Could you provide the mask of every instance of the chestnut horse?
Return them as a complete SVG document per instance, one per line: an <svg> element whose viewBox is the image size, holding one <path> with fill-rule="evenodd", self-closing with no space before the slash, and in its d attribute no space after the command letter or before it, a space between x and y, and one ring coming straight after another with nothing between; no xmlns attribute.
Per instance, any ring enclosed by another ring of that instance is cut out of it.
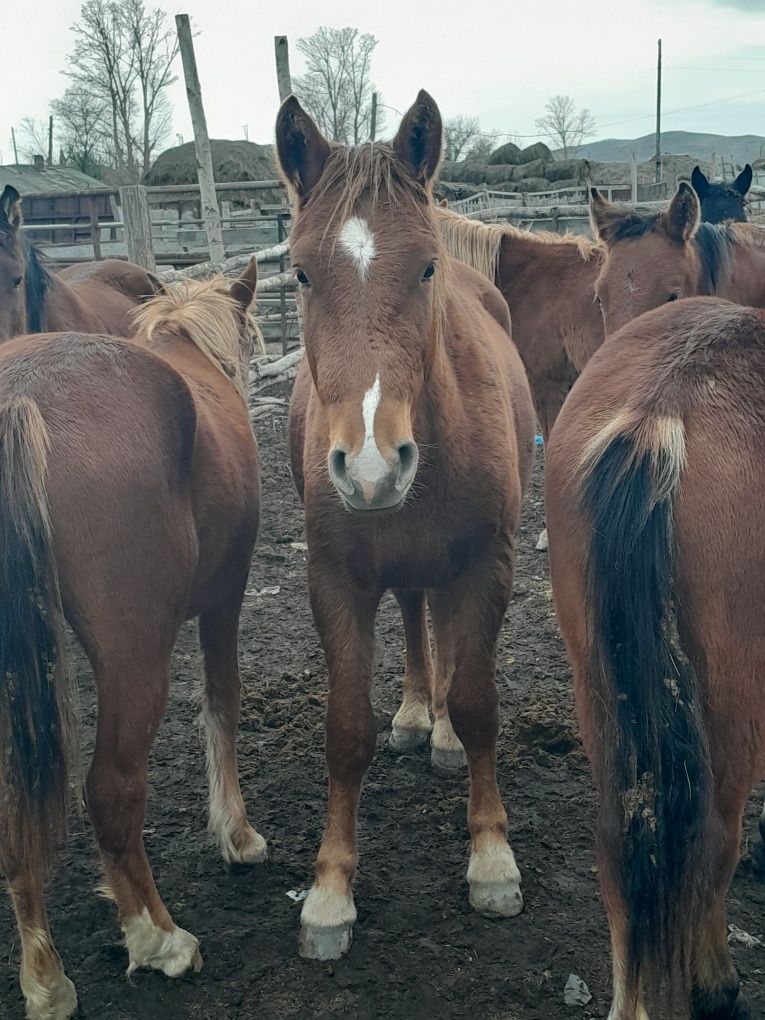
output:
<svg viewBox="0 0 765 1020"><path fill-rule="evenodd" d="M139 303L163 290L160 281L141 267L128 262L112 259L70 267L54 274L45 267L41 255L22 230L21 199L17 190L8 184L0 196L0 341L25 333L74 331L129 336L134 330L132 312Z"/></svg>
<svg viewBox="0 0 765 1020"><path fill-rule="evenodd" d="M330 671L325 741L330 784L327 817L313 885L302 910L300 952L308 958L337 958L348 948L356 915L352 889L357 863L357 814L362 780L374 753L377 730L371 703L374 620L382 594L392 588L402 608L407 644L405 699L394 721L393 745L407 748L428 738L430 700L436 720L431 739L435 762L450 765L466 754L470 775L469 825L472 843L468 877L471 905L485 913L512 916L522 908L519 872L507 840L507 818L496 782L496 744L499 721L495 646L511 593L516 529L533 456L533 410L522 364L511 339L507 306L499 292L482 276L447 257L435 224L431 185L440 157L442 125L439 110L428 93L420 92L392 143L348 148L329 145L293 96L283 103L276 125L277 151L295 206L290 250L301 288L306 354L296 381L290 417L290 452L293 474L305 505L311 605ZM436 650L434 669L428 634L426 599L431 611Z"/></svg>
<svg viewBox="0 0 765 1020"><path fill-rule="evenodd" d="M743 814L749 792L765 766L765 636L763 632L765 533L761 508L765 494L765 312L710 298L698 298L655 310L624 327L596 353L573 388L553 431L546 458L546 503L555 604L574 673L577 710L600 799L597 827L600 879L610 927L613 958L613 1002L609 1020L647 1020L644 995L663 1004L671 1016L744 1020L749 1017L728 946L724 899L738 860Z"/></svg>
<svg viewBox="0 0 765 1020"><path fill-rule="evenodd" d="M97 744L86 782L85 797L105 868L104 890L116 903L132 971L145 965L173 977L201 965L197 938L175 925L156 888L143 843L148 755L166 705L172 650L182 621L197 616L205 669L201 717L206 734L210 795L210 826L227 861L251 863L265 858L265 841L248 823L238 780L235 743L239 709L238 619L260 515L258 454L243 396L252 343L248 312L256 281L255 261L232 287L219 280L190 284L149 301L138 315L139 340L71 333L22 336L0 346L0 869L8 881L21 943L21 984L30 1020L72 1016L78 1000L51 939L42 886L67 819L68 769L73 744L63 625L68 620L92 664L98 692Z"/></svg>
<svg viewBox="0 0 765 1020"><path fill-rule="evenodd" d="M747 222L745 198L752 184L753 172L751 165L747 163L744 168L732 182L711 183L698 165L692 170L691 183L700 201L701 217L702 221L710 223L720 223L728 221Z"/></svg>
<svg viewBox="0 0 765 1020"><path fill-rule="evenodd" d="M510 308L513 337L525 367L543 439L546 444L558 413L574 381L604 339L602 316L594 300L594 286L602 265L603 248L584 236L524 231L506 224L485 224L440 208L435 211L435 220L450 254L481 272L499 287ZM535 548L542 552L548 548L547 531L542 530Z"/></svg>
<svg viewBox="0 0 765 1020"><path fill-rule="evenodd" d="M501 291L510 309L513 337L525 367L543 437L546 442L562 405L576 377L603 340L602 317L594 301L594 288L601 266L604 248L583 236L524 231L507 224L484 224L439 207L435 211L435 220L450 254L486 275Z"/></svg>
<svg viewBox="0 0 765 1020"><path fill-rule="evenodd" d="M666 211L646 214L610 203L592 188L590 203L593 225L607 251L595 287L597 299L602 309L607 333L612 333L644 312L683 297L713 295L753 307L765 307L765 229L755 224L729 223L714 225L700 222L699 198L688 184L681 183Z"/></svg>

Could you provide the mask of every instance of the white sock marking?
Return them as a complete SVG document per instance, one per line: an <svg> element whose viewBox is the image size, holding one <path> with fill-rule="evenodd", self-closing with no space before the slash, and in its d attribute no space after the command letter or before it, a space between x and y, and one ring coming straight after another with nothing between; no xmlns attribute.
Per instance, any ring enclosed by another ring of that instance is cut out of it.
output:
<svg viewBox="0 0 765 1020"><path fill-rule="evenodd" d="M344 249L355 262L362 280L365 279L372 261L376 255L376 246L374 236L366 220L354 216L347 220L339 234L339 239Z"/></svg>

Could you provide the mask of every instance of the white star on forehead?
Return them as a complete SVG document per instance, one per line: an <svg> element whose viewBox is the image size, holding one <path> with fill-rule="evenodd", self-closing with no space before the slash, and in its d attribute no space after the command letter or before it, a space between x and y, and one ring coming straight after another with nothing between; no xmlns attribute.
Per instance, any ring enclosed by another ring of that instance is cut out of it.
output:
<svg viewBox="0 0 765 1020"><path fill-rule="evenodd" d="M339 240L344 249L355 263L362 279L366 277L367 273L376 254L376 248L374 236L366 220L353 216L345 223L339 234Z"/></svg>

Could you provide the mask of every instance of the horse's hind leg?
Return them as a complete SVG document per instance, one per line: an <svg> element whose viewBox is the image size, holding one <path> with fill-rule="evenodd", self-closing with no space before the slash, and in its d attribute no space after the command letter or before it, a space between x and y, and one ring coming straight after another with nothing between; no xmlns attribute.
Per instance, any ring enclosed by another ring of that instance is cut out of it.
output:
<svg viewBox="0 0 765 1020"><path fill-rule="evenodd" d="M499 560L479 565L451 589L430 593L430 600L437 646L448 648L454 671L448 695L448 707L455 731L465 749L470 777L468 820L472 846L467 876L470 887L470 903L476 910L489 915L514 916L523 909L519 873L513 853L507 841L507 816L499 794L496 775L496 747L499 725L499 701L496 680L496 642L510 595L512 579L512 562Z"/></svg>
<svg viewBox="0 0 765 1020"><path fill-rule="evenodd" d="M199 622L200 641L204 655L205 673L201 710L201 720L206 734L209 787L209 829L219 843L224 860L229 863L250 865L263 861L267 857L266 841L248 822L239 782L236 743L240 712L240 677L238 663L238 628L243 585L235 595L202 615Z"/></svg>
<svg viewBox="0 0 765 1020"><path fill-rule="evenodd" d="M158 893L144 847L143 831L147 793L147 767L149 753L165 708L169 684L170 640L165 651L151 655L142 643L139 630L133 650L121 648L96 667L98 694L98 720L95 752L86 783L86 800L105 868L104 893L116 902L129 956L129 973L140 967L156 968L172 978L202 965L197 938L174 924Z"/></svg>
<svg viewBox="0 0 765 1020"><path fill-rule="evenodd" d="M6 856L0 846L0 870L5 872L17 922L21 947L20 985L26 1002L26 1009L28 1020L68 1020L77 1010L77 997L74 986L65 973L51 936L44 899L42 863L33 859L15 860Z"/></svg>
<svg viewBox="0 0 765 1020"><path fill-rule="evenodd" d="M451 772L464 770L466 763L465 750L453 727L448 706L448 696L455 667L455 647L452 634L447 626L434 629L436 656L436 664L433 685L432 707L435 720L431 737L431 764L434 768L444 771Z"/></svg>
<svg viewBox="0 0 765 1020"><path fill-rule="evenodd" d="M394 751L407 751L426 742L431 730L429 706L433 684L433 667L428 629L425 592L418 590L396 590L395 595L401 609L406 639L406 669L402 703L392 722L392 730L389 743Z"/></svg>

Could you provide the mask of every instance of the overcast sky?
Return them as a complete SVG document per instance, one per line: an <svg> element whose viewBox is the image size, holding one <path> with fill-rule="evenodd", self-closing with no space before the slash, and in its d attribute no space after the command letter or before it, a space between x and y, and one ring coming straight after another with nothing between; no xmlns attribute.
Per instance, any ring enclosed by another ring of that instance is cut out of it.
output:
<svg viewBox="0 0 765 1020"><path fill-rule="evenodd" d="M373 78L387 107L387 130L392 129L421 86L432 93L446 118L460 113L480 116L482 129L536 136L535 120L550 94L569 94L596 117L596 137L635 137L654 130L656 39L664 39L663 127L728 134L765 133L765 0L632 0L612 5L602 0L482 0L474 5L462 0L418 3L412 0L272 0L158 0L170 16L186 11L199 34L194 41L211 137L241 138L247 124L251 141L271 141L278 99L274 66L273 36L289 35L293 75L302 72L302 59L294 43L320 26L352 25L380 40L373 59ZM78 17L81 0L30 0L16 9L12 29L6 36L0 69L0 162L13 162L9 129L27 115L47 118L49 102L67 86L62 72L72 41L70 26ZM179 82L172 89L174 132L192 139L184 88Z"/></svg>

